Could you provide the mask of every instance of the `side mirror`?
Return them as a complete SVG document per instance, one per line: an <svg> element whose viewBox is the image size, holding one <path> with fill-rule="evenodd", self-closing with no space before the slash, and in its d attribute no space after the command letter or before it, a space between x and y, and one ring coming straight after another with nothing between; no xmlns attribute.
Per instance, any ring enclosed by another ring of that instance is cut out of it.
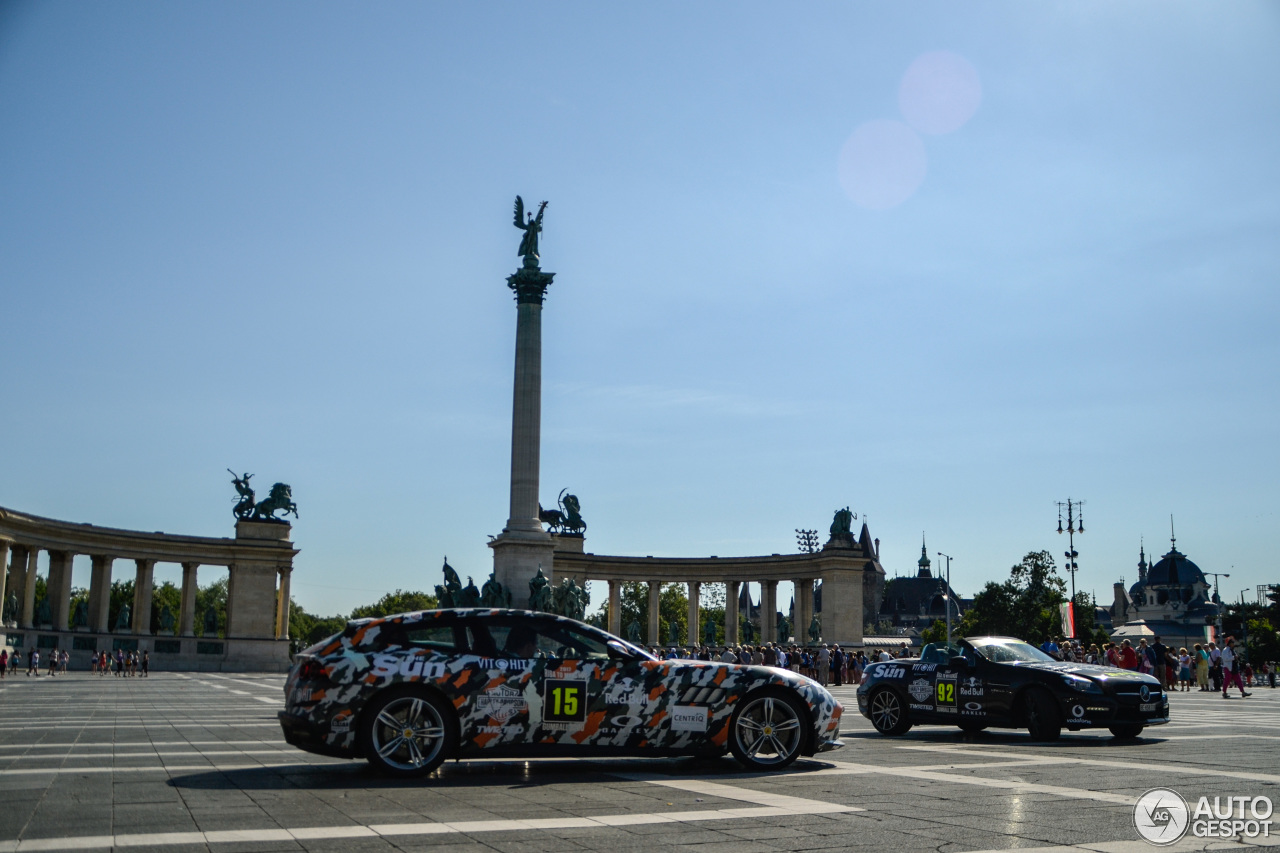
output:
<svg viewBox="0 0 1280 853"><path fill-rule="evenodd" d="M969 667L969 662L967 658L963 656L955 656L950 659L951 668L962 671L967 671Z"/></svg>
<svg viewBox="0 0 1280 853"><path fill-rule="evenodd" d="M607 645L609 652L609 658L612 660L631 660L634 656L633 652L626 646L617 640L608 640Z"/></svg>

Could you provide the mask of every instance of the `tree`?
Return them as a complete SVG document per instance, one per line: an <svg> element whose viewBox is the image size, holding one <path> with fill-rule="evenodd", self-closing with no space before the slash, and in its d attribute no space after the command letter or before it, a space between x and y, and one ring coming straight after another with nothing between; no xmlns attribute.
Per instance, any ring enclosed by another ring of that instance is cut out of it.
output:
<svg viewBox="0 0 1280 853"><path fill-rule="evenodd" d="M223 577L213 583L202 587L198 587L196 597L195 630L197 634L203 634L206 612L211 606L217 615L217 631L214 635L225 635L228 585L228 577Z"/></svg>
<svg viewBox="0 0 1280 853"><path fill-rule="evenodd" d="M159 633L161 629L161 615L163 608L167 606L174 621L174 631L177 632L181 616L181 590L169 581L165 581L153 589L150 619L150 628L153 634Z"/></svg>
<svg viewBox="0 0 1280 853"><path fill-rule="evenodd" d="M631 622L639 624L642 642L652 646L668 645L669 627L673 622L683 643L700 642L700 638L690 640L687 636L688 601L684 584L678 583L663 584L659 594L659 637L647 637L648 617L648 584L644 582L622 582L620 590L621 629L624 637ZM607 625L607 600L588 621L602 627ZM723 626L722 610L717 632L722 636Z"/></svg>
<svg viewBox="0 0 1280 853"><path fill-rule="evenodd" d="M1011 569L1009 580L1002 583L988 582L975 597L971 606L961 619L960 632L962 636L980 636L985 634L1008 635L1036 643L1061 634L1059 606L1066 600L1065 583L1058 575L1051 555L1045 551L1029 553ZM1089 615L1092 622L1091 605Z"/></svg>
<svg viewBox="0 0 1280 853"><path fill-rule="evenodd" d="M946 624L944 620L939 619L934 621L932 624L921 632L921 641L924 645L928 643L943 644L946 642Z"/></svg>
<svg viewBox="0 0 1280 853"><path fill-rule="evenodd" d="M1248 659L1256 665L1263 663L1280 661L1280 636L1271 622L1264 618L1247 620L1247 647Z"/></svg>
<svg viewBox="0 0 1280 853"><path fill-rule="evenodd" d="M387 616L395 614L436 608L439 604L436 596L423 592L398 589L385 595L374 604L357 607L351 612L350 619Z"/></svg>

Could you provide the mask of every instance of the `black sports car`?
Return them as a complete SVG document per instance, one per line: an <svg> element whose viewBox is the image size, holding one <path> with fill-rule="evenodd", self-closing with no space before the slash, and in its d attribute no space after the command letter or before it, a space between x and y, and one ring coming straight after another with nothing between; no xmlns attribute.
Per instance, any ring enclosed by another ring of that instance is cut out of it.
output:
<svg viewBox="0 0 1280 853"><path fill-rule="evenodd" d="M364 757L379 770L400 775L428 774L447 758L516 755L657 754L722 754L728 751L749 768L780 768L800 756L841 746L838 736L842 706L818 683L792 672L775 668L680 660L660 661L628 642L588 625L549 614L515 610L457 609L418 612L350 622L344 631L300 653L285 683L286 709L279 716L286 741L304 750L343 757Z"/></svg>
<svg viewBox="0 0 1280 853"><path fill-rule="evenodd" d="M901 735L917 724L956 725L968 732L993 727L1026 728L1034 740L1054 740L1064 727L1073 731L1088 727L1107 727L1115 737L1136 738L1146 726L1168 723L1169 701L1155 677L1117 668L1058 661L1028 643L1006 637L978 637L959 641L955 647L926 646L919 658L869 664L857 693L858 708L883 735Z"/></svg>

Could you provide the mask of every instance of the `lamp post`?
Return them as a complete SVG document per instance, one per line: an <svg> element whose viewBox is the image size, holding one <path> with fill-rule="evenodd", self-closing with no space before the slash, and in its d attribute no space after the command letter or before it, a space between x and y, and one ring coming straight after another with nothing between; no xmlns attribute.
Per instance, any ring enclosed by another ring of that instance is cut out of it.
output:
<svg viewBox="0 0 1280 853"><path fill-rule="evenodd" d="M937 552L939 556L946 559L946 593L944 597L946 605L946 638L948 647L951 643L951 607L950 564L952 557L941 552Z"/></svg>
<svg viewBox="0 0 1280 853"><path fill-rule="evenodd" d="M1222 604L1219 592L1219 578L1225 577L1229 578L1231 574L1227 573L1201 572L1206 575L1211 575L1215 577L1214 586L1214 596L1217 609L1216 624L1216 633L1215 640L1220 643L1221 642L1222 622Z"/></svg>
<svg viewBox="0 0 1280 853"><path fill-rule="evenodd" d="M1066 531L1069 537L1069 548L1065 555L1067 560L1066 567L1071 576L1072 635L1071 639L1075 639L1074 618L1074 609L1076 594L1076 574L1078 567L1076 560L1078 553L1074 547L1074 536L1077 532L1083 534L1084 531L1082 513L1083 500L1074 501L1069 498L1067 502L1057 502L1059 514L1057 532L1061 535L1064 531L1062 520L1062 510L1065 505L1067 512L1067 524Z"/></svg>
<svg viewBox="0 0 1280 853"><path fill-rule="evenodd" d="M816 529L796 529L798 547L802 553L815 553L818 549L818 533Z"/></svg>

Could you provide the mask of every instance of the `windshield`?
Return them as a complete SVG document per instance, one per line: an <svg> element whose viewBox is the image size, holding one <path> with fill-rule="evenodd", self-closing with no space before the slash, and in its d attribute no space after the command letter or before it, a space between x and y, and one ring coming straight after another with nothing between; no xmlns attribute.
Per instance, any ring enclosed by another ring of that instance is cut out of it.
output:
<svg viewBox="0 0 1280 853"><path fill-rule="evenodd" d="M1001 663L1044 662L1052 662L1056 660L1028 643L1012 640L980 640L973 643L975 650L989 661Z"/></svg>

